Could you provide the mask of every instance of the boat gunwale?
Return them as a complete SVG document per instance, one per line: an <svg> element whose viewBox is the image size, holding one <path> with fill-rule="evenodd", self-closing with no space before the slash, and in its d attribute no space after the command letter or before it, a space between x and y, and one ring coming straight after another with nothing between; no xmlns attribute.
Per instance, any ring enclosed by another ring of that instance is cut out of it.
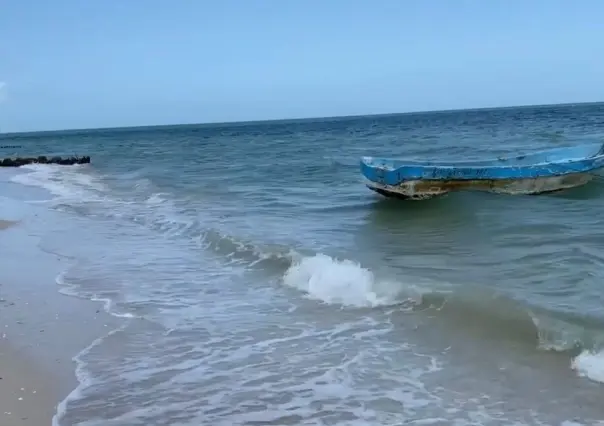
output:
<svg viewBox="0 0 604 426"><path fill-rule="evenodd" d="M363 175L371 181L389 185L393 185L410 180L508 180L567 175L577 173L588 173L604 167L604 144L599 143L573 147L564 147L531 153L523 156L509 157L496 160L483 160L443 163L435 163L415 161L405 164L405 160L392 160L370 157L363 157L360 162ZM593 154L579 157L531 163L519 164L513 160L531 158L543 158L549 154L561 152L576 152L581 148L585 149L593 146ZM495 161L502 162L508 162L508 164L496 164Z"/></svg>

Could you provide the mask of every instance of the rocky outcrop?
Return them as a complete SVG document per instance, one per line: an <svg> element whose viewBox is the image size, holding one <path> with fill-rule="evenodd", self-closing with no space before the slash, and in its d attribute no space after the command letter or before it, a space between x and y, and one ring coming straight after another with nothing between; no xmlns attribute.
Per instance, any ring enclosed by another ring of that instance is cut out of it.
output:
<svg viewBox="0 0 604 426"><path fill-rule="evenodd" d="M30 164L54 164L63 165L86 164L90 163L90 156L72 157L65 157L65 158L56 156L54 157L38 156L40 157L21 157L0 159L0 167L18 167Z"/></svg>

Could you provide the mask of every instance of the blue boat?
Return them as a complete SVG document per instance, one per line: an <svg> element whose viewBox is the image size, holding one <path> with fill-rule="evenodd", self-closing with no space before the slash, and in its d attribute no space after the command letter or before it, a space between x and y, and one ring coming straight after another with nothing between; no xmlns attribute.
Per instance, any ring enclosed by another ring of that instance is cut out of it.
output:
<svg viewBox="0 0 604 426"><path fill-rule="evenodd" d="M594 173L604 167L604 144L598 143L558 148L512 157L460 162L425 161L363 157L360 163L362 175L367 179L366 185L372 190L387 197L395 197L407 199L427 199L454 191L473 190L512 194L537 194L557 191L586 184L594 177Z"/></svg>

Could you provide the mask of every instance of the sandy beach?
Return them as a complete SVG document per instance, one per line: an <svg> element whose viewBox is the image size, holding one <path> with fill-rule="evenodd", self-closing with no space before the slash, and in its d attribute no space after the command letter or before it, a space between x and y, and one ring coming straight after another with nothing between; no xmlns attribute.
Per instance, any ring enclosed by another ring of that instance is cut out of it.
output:
<svg viewBox="0 0 604 426"><path fill-rule="evenodd" d="M4 426L22 425L23 426L50 425L58 403L62 397L55 387L56 383L53 377L41 370L24 354L12 347L8 339L4 338L0 342L0 423Z"/></svg>
<svg viewBox="0 0 604 426"><path fill-rule="evenodd" d="M19 425L37 425L50 424L57 403L60 397L54 389L55 383L51 376L36 368L26 355L12 347L12 346L4 329L0 341L0 413L1 423L6 426ZM16 304L1 298L0 313L3 329L8 328L5 319L10 309ZM13 221L0 220L0 230L5 230L17 223Z"/></svg>
<svg viewBox="0 0 604 426"><path fill-rule="evenodd" d="M39 369L23 351L16 349L11 343L8 330L8 316L16 304L1 297L0 302L0 318L3 331L0 340L0 412L1 424L6 426L21 425L50 425L58 403L61 397L57 390L55 378ZM15 221L0 220L0 231L3 231L15 225ZM3 285L0 289L0 296L3 289Z"/></svg>
<svg viewBox="0 0 604 426"><path fill-rule="evenodd" d="M104 313L98 304L63 295L58 292L55 278L65 266L61 260L38 250L35 239L21 225L19 221L0 220L0 250L3 254L0 266L0 426L38 426L51 425L59 403L79 385L75 375L75 364L72 358L99 336L108 332L113 319ZM30 264L32 256L36 258L36 268L22 268L23 263ZM10 242L19 241L18 246Z"/></svg>

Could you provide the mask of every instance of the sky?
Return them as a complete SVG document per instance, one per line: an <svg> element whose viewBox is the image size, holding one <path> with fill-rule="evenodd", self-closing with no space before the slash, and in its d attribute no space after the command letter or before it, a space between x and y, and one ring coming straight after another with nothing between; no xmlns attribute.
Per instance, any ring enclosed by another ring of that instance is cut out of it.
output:
<svg viewBox="0 0 604 426"><path fill-rule="evenodd" d="M0 131L26 131L335 116L539 104L604 101L604 0L531 0L172 0L87 1L81 0L0 0Z"/></svg>

